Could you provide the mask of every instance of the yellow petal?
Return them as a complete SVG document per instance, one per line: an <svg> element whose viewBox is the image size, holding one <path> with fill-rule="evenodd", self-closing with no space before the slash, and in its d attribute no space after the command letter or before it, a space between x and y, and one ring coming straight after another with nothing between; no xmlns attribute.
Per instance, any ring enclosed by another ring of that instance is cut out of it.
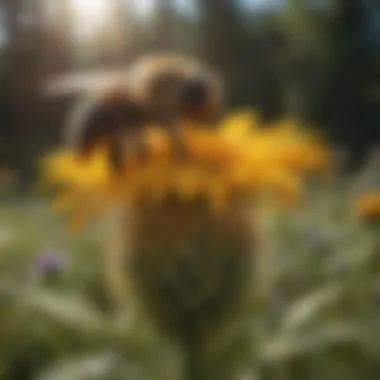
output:
<svg viewBox="0 0 380 380"><path fill-rule="evenodd" d="M243 138L253 132L254 128L257 128L258 124L257 118L255 114L251 111L240 111L229 116L224 119L221 124L220 128L224 136L232 139L237 138Z"/></svg>
<svg viewBox="0 0 380 380"><path fill-rule="evenodd" d="M69 207L73 204L75 197L75 193L74 193L70 191L63 192L65 193L60 194L54 198L51 207L54 212L59 212Z"/></svg>
<svg viewBox="0 0 380 380"><path fill-rule="evenodd" d="M215 182L210 185L210 198L211 206L214 212L218 213L222 212L225 208L227 204L227 188L224 184L219 182Z"/></svg>
<svg viewBox="0 0 380 380"><path fill-rule="evenodd" d="M69 234L73 234L77 233L84 224L88 213L87 214L87 209L84 207L80 207L75 210L70 217L68 223L68 232Z"/></svg>

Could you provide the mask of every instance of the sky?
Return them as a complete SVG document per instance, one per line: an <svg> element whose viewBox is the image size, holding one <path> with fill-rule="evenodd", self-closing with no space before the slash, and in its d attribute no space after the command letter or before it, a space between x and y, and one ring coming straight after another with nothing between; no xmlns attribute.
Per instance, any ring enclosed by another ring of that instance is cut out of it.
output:
<svg viewBox="0 0 380 380"><path fill-rule="evenodd" d="M285 0L235 0L240 2L242 6L253 9L261 9L270 8L278 5ZM140 14L146 15L150 13L153 8L155 0L139 0L135 2ZM173 0L179 10L188 13L194 13L194 0ZM127 0L125 1L131 1Z"/></svg>

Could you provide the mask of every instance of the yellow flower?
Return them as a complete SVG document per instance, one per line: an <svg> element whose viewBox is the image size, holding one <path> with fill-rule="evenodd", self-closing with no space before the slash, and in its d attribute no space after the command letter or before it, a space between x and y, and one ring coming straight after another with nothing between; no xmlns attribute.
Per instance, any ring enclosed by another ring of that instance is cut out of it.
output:
<svg viewBox="0 0 380 380"><path fill-rule="evenodd" d="M206 340L221 331L235 315L241 315L251 300L254 274L260 240L257 217L251 208L252 201L267 193L280 206L293 205L302 192L301 174L314 170L324 163L324 154L320 147L288 120L266 128L260 128L253 114L242 112L228 117L219 124L205 127L185 125L180 129L187 148L187 158L178 161L171 148L171 137L164 131L152 126L146 128L142 136L148 146L146 159L141 162L129 154L125 155L124 170L116 175L109 170L107 146L101 145L87 160L79 160L74 151L55 152L44 161L43 174L48 185L63 185L64 192L56 199L55 207L72 211L69 225L70 231L77 230L87 218L99 213L116 202L122 209L124 201L129 219L111 226L112 230L110 249L105 252L107 266L115 283L115 295L126 289L130 310L142 310L162 330L186 345L190 329ZM188 323L189 312L196 316L193 323ZM217 307L210 308L210 302Z"/></svg>
<svg viewBox="0 0 380 380"><path fill-rule="evenodd" d="M56 152L46 157L43 163L43 172L45 181L57 184L90 188L94 188L103 186L109 182L110 178L108 163L106 159L106 147L99 147L90 158L83 159L85 158L80 158L71 152L65 151Z"/></svg>
<svg viewBox="0 0 380 380"><path fill-rule="evenodd" d="M108 166L106 145L101 144L90 157L80 160L74 152L64 151L54 153L45 159L43 169L44 180L51 185L64 185L69 191L64 198L59 198L58 205L78 204L89 212L115 199L122 199L132 203L141 199L160 200L167 194L174 193L184 200L190 201L199 196L205 196L214 210L221 210L230 196L237 193L249 195L254 198L260 191L265 192L272 191L283 204L298 198L301 189L300 174L322 168L326 163L326 154L322 147L305 134L297 130L295 123L289 119L267 128L259 128L254 114L245 111L226 117L219 126L211 126L202 129L197 127L183 126L182 132L188 151L188 158L186 162L176 160L171 149L170 136L162 130L153 126L146 128L143 137L148 145L148 154L144 162L137 161L135 157L125 156L125 170L121 175L113 176Z"/></svg>

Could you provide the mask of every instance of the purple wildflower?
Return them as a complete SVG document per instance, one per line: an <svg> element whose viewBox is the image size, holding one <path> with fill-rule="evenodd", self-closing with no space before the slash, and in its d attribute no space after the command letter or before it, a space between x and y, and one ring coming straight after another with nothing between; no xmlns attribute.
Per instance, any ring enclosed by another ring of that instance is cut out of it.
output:
<svg viewBox="0 0 380 380"><path fill-rule="evenodd" d="M45 276L54 276L59 274L66 267L66 263L62 256L60 252L53 250L49 250L41 253L37 259L36 267L38 274Z"/></svg>

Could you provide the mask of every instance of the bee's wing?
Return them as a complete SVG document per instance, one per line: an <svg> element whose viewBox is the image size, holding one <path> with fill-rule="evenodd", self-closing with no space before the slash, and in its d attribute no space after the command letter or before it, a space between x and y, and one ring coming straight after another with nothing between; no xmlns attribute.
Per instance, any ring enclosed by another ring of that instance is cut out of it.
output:
<svg viewBox="0 0 380 380"><path fill-rule="evenodd" d="M46 97L57 98L69 96L77 97L78 99L70 110L64 123L63 132L63 142L71 147L77 145L82 139L83 134L90 132L92 127L88 125L91 121L91 117L98 109L102 104L105 93L110 90L117 89L127 89L129 80L128 78L129 72L126 66L122 68L73 72L56 76L49 79L42 85L42 95Z"/></svg>
<svg viewBox="0 0 380 380"><path fill-rule="evenodd" d="M122 86L124 82L126 86L128 82L129 70L124 67L122 68L87 71L72 72L67 74L58 75L49 79L42 84L42 95L50 97L73 96L96 92L100 92L111 87L116 83L120 86Z"/></svg>

